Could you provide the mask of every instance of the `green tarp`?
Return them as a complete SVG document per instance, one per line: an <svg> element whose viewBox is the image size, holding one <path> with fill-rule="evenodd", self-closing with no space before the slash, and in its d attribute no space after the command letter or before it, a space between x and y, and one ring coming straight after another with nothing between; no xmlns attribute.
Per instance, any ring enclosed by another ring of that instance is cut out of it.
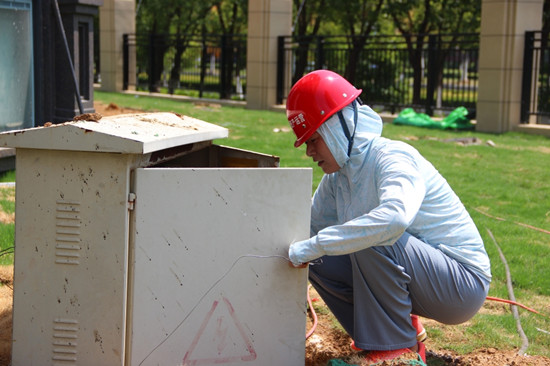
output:
<svg viewBox="0 0 550 366"><path fill-rule="evenodd" d="M429 116L427 114L415 112L412 108L406 108L394 119L393 123L397 125L410 125L414 126L438 129L449 129L466 130L475 128L467 116L469 111L464 107L458 107L447 116L441 120L434 120Z"/></svg>

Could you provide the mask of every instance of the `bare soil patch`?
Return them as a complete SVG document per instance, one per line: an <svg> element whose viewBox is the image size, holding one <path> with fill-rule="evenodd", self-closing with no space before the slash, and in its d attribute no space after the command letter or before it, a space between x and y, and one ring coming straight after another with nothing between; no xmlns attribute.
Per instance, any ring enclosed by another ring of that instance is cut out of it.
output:
<svg viewBox="0 0 550 366"><path fill-rule="evenodd" d="M321 311L317 311L318 323L313 334L306 341L306 366L325 366L331 359L338 359L353 365L364 366L361 362L362 354L352 350L350 346L351 338L334 324L333 318L329 313L326 306L315 291L311 288L310 293L315 307ZM459 355L455 352L436 348L429 338L425 341L427 366L546 366L550 366L550 359L542 356L521 356L517 354L517 350L499 350L495 348L483 348L468 354ZM500 308L506 305L487 302L481 311L493 312L495 307ZM396 361L392 363L384 362L379 366L402 366L408 364L404 362ZM314 324L310 315L307 322L308 332ZM424 325L430 325L431 320L423 319ZM457 338L462 338L461 334L457 334Z"/></svg>
<svg viewBox="0 0 550 366"><path fill-rule="evenodd" d="M11 360L12 323L13 283L13 266L0 266L0 365L9 365Z"/></svg>

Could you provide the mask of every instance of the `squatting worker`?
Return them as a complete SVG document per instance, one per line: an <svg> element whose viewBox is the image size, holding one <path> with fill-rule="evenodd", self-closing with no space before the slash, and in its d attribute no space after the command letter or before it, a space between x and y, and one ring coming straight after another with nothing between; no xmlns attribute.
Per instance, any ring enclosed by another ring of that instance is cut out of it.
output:
<svg viewBox="0 0 550 366"><path fill-rule="evenodd" d="M407 144L381 137L382 125L381 117L357 98L361 92L339 75L327 70L317 70L302 77L292 88L287 98L287 117L296 137L295 148L306 142L306 153L325 173L312 199L310 238L290 244L289 258L296 268L315 260L309 268L309 280L352 339L354 348L365 350L367 363L372 364L412 351L417 352L425 363L425 347L418 340L426 336L417 316L430 318L445 324L458 324L466 321L476 314L486 297L491 279L490 262L478 230L462 203L444 178L417 150Z"/></svg>

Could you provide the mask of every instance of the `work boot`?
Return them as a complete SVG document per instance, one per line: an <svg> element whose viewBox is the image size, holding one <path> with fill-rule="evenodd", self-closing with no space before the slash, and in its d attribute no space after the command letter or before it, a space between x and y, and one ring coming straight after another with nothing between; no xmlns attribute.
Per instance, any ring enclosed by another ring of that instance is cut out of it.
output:
<svg viewBox="0 0 550 366"><path fill-rule="evenodd" d="M399 350L378 351L371 351L366 354L365 359L366 362L365 365L376 365L380 364L385 361L398 361L400 365L421 365L426 366L425 345L421 342L417 342L418 350L415 352L408 348L398 349Z"/></svg>
<svg viewBox="0 0 550 366"><path fill-rule="evenodd" d="M416 337L418 342L424 342L427 338L427 334L425 329L420 321L419 317L416 315L411 314L411 318L412 324L416 330L417 331L417 335Z"/></svg>

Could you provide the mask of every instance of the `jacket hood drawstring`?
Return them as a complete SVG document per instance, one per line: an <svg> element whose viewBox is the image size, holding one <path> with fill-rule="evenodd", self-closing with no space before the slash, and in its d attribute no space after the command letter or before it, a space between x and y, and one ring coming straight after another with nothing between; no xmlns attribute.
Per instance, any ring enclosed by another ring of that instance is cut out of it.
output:
<svg viewBox="0 0 550 366"><path fill-rule="evenodd" d="M382 129L382 119L369 107L356 100L332 116L324 123L319 127L318 131L327 145L333 156L340 167L343 168L353 156L363 153L366 147L372 139L381 135Z"/></svg>
<svg viewBox="0 0 550 366"><path fill-rule="evenodd" d="M353 141L355 134L357 126L358 115L357 106L357 102L355 99L352 103L352 107L354 112L354 125L353 134L350 134L350 132L341 110L337 112L338 117L344 133L349 142L348 147L347 154L349 158L350 156L353 145Z"/></svg>

